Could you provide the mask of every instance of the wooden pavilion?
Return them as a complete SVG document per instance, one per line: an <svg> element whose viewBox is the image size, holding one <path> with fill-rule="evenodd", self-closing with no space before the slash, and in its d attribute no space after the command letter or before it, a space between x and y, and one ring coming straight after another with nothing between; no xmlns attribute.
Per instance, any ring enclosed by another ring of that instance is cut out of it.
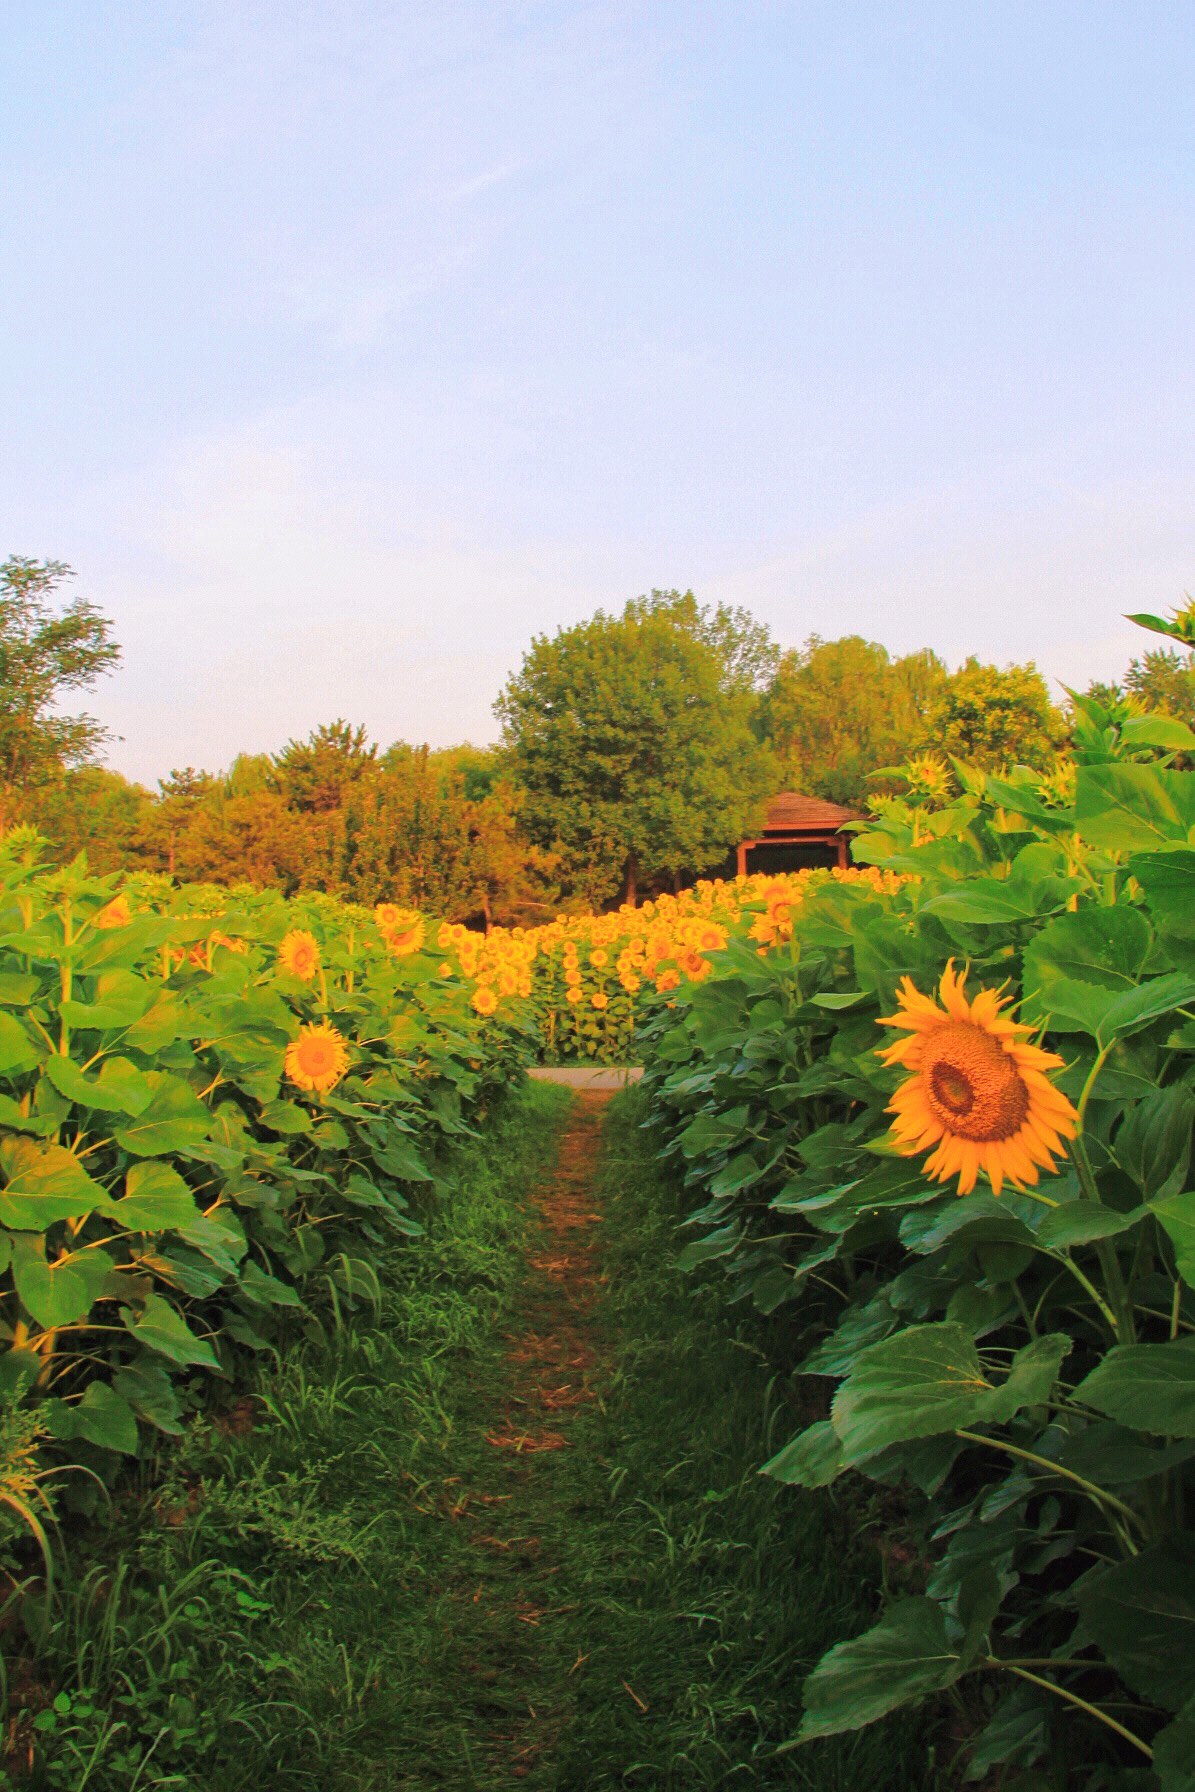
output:
<svg viewBox="0 0 1195 1792"><path fill-rule="evenodd" d="M848 866L848 836L840 832L844 823L857 818L853 811L835 803L789 791L772 798L759 837L742 841L737 849L737 875L746 875L749 871L780 872L815 866Z"/></svg>

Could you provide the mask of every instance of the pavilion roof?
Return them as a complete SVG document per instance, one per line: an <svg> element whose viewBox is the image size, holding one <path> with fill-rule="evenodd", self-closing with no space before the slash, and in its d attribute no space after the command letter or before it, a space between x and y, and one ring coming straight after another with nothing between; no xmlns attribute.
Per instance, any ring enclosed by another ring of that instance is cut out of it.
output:
<svg viewBox="0 0 1195 1792"><path fill-rule="evenodd" d="M848 820L855 819L855 812L836 803L790 791L778 793L770 802L763 825L763 832L799 832L812 831L833 832Z"/></svg>

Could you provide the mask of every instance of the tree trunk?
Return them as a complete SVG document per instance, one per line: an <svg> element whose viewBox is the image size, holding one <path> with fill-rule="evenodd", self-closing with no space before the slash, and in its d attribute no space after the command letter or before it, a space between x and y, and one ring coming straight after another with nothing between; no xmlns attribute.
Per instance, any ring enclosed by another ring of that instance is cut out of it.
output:
<svg viewBox="0 0 1195 1792"><path fill-rule="evenodd" d="M624 904L631 906L637 906L637 897L638 887L637 882L638 870L637 859L633 853L629 853L626 860L624 876Z"/></svg>

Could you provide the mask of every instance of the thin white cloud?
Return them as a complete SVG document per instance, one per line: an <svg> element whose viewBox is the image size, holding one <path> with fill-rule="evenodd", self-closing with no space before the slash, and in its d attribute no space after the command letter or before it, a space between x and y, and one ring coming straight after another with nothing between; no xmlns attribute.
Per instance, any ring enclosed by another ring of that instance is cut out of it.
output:
<svg viewBox="0 0 1195 1792"><path fill-rule="evenodd" d="M511 180L525 169L527 163L522 160L512 160L498 164L462 181L446 190L443 197L446 203L456 205L475 198Z"/></svg>

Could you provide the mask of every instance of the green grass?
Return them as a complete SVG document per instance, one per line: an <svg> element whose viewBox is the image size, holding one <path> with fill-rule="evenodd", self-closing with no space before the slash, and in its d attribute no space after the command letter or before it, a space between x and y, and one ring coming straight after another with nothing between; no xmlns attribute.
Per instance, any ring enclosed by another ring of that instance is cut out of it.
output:
<svg viewBox="0 0 1195 1792"><path fill-rule="evenodd" d="M821 1792L925 1792L936 1784L921 1724L907 1719L793 1752L779 1752L800 1721L799 1680L829 1644L866 1627L876 1602L878 1552L858 1541L859 1513L825 1494L798 1494L758 1475L757 1467L793 1430L751 1315L727 1308L719 1282L698 1283L675 1270L677 1198L649 1158L641 1129L644 1098L636 1090L620 1097L610 1114L601 1180L610 1293L600 1319L615 1368L602 1409L583 1418L562 1469L564 1541L572 1538L573 1579L585 1613L575 1639L590 1654L547 1787L591 1789L634 1787L672 1792L724 1787L809 1788ZM641 1713L625 1686L649 1706Z"/></svg>
<svg viewBox="0 0 1195 1792"><path fill-rule="evenodd" d="M799 1679L828 1643L867 1624L879 1565L850 1506L776 1487L754 1471L788 1426L750 1320L675 1271L675 1199L647 1157L637 1093L613 1104L600 1180L606 1289L591 1318L602 1396L572 1420L570 1448L524 1461L485 1442L511 1383L507 1341L527 1318L525 1256L537 1229L523 1196L550 1159L571 1094L533 1084L480 1147L458 1160L455 1189L421 1239L378 1262L381 1298L303 1344L261 1383L257 1425L240 1435L200 1426L171 1457L166 1479L128 1499L73 1552L57 1609L25 1613L38 1646L7 1647L32 1714L55 1691L34 1738L38 1766L12 1783L69 1792L301 1792L481 1791L516 1783L538 1792L745 1787L928 1792L934 1780L920 1726L908 1720L794 1753L777 1753L799 1719Z"/></svg>

